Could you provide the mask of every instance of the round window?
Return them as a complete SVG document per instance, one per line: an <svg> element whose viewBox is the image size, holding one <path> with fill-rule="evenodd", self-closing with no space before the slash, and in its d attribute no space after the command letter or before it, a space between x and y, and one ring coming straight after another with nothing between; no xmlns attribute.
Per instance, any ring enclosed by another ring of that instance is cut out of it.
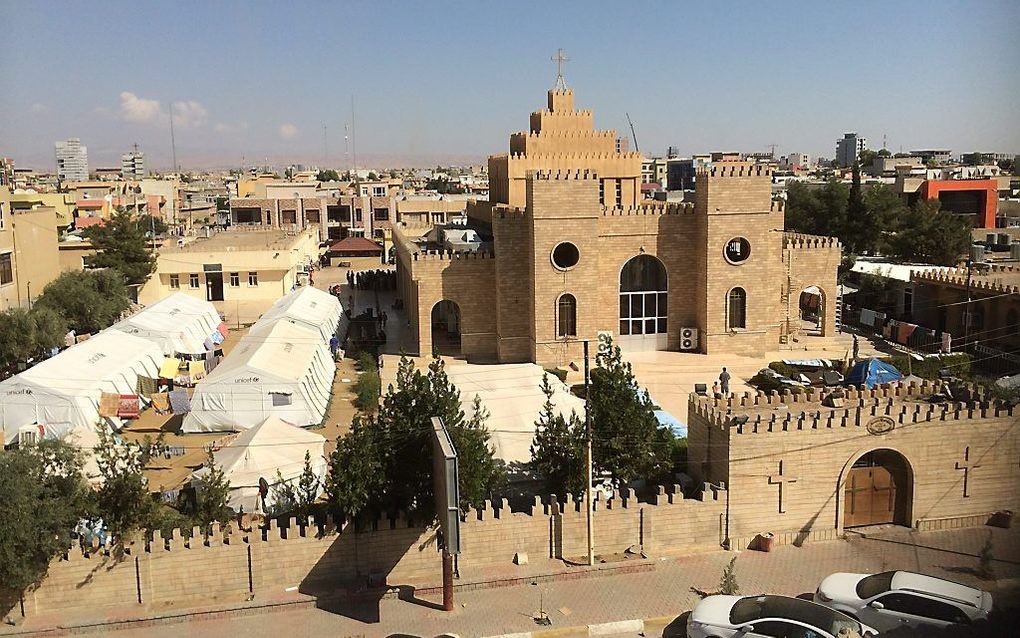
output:
<svg viewBox="0 0 1020 638"><path fill-rule="evenodd" d="M732 263L739 263L747 260L750 255L750 244L744 237L737 237L728 241L725 247L724 254L726 259Z"/></svg>
<svg viewBox="0 0 1020 638"><path fill-rule="evenodd" d="M552 252L552 262L557 268L565 270L573 267L579 262L579 250L573 243L567 242L562 242L555 246Z"/></svg>

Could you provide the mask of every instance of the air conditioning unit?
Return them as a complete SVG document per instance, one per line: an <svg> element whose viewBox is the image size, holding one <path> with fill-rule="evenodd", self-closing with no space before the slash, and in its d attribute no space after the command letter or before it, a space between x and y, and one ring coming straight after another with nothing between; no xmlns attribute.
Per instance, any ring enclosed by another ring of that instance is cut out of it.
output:
<svg viewBox="0 0 1020 638"><path fill-rule="evenodd" d="M698 350L698 329L694 327L684 327L680 329L680 342L679 349L682 351L694 351Z"/></svg>
<svg viewBox="0 0 1020 638"><path fill-rule="evenodd" d="M610 331L597 331L597 355L604 356L608 356L612 347L613 333Z"/></svg>

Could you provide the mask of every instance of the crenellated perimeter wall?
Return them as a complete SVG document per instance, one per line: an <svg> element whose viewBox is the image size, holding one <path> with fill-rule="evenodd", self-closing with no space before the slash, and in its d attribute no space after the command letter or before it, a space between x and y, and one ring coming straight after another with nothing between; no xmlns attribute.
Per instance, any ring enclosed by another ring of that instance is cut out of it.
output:
<svg viewBox="0 0 1020 638"><path fill-rule="evenodd" d="M197 531L186 541L178 529L168 539L156 532L151 540L131 542L122 556L84 555L76 548L51 563L48 577L25 597L26 614L137 604L159 608L241 601L250 595L277 594L292 586L309 595L338 596L366 586L370 576L391 585L436 586L441 584L441 559L437 549L435 531L400 518L378 520L370 529L355 533L349 525L340 530L328 520L321 524L294 522L284 529L271 522L269 529L246 532L216 527L209 541L202 541ZM521 569L512 564L515 552L527 552L532 567L555 569L561 558L579 560L586 552L585 515L569 494L565 504L555 499L545 505L538 499L528 512L511 512L507 501L466 512L462 526L462 550L457 564L463 581L496 580L518 577ZM685 499L677 486L659 488L649 502L639 502L632 490L598 505L595 513L597 554L619 554L632 547L651 556L719 548L721 539L726 492L717 489L702 493L699 499Z"/></svg>

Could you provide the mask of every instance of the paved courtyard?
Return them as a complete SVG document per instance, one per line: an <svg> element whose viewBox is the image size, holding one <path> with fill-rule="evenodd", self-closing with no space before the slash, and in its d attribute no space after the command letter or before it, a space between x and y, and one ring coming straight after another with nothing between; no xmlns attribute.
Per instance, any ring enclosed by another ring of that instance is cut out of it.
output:
<svg viewBox="0 0 1020 638"><path fill-rule="evenodd" d="M135 626L122 625L114 633L122 638L242 635L252 637L304 636L431 637L448 633L463 636L486 636L543 630L533 618L541 609L547 613L558 636L586 636L585 625L632 619L657 619L648 623L645 636L683 636L684 615L699 599L699 592L711 592L716 588L724 565L736 555L736 573L741 593L809 594L824 576L835 571L875 572L892 569L910 569L971 584L992 591L999 607L1016 610L1020 591L1020 529L978 528L924 533L892 527L851 535L845 540L777 547L772 553L719 551L677 558L653 558L640 566L642 571L579 579L536 579L534 584L456 591L454 612L447 613L437 610L438 595L409 595L373 601L328 603L281 592L278 599L259 599L236 611L213 610L212 619L167 620ZM28 619L22 626L0 628L0 635L92 622L145 616L140 608L123 608L90 618L63 618L58 614ZM983 581L977 578L978 552L988 538L992 538L995 558L993 567L997 580ZM90 633L112 632L111 626L97 625Z"/></svg>

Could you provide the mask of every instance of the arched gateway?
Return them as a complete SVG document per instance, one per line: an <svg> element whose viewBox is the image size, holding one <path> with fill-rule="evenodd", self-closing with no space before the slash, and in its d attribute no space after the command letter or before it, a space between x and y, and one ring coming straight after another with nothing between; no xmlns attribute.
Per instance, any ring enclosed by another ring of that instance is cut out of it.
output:
<svg viewBox="0 0 1020 638"><path fill-rule="evenodd" d="M843 528L885 524L910 525L913 490L913 472L909 463L903 455L891 449L876 449L862 455L846 471L843 478Z"/></svg>

